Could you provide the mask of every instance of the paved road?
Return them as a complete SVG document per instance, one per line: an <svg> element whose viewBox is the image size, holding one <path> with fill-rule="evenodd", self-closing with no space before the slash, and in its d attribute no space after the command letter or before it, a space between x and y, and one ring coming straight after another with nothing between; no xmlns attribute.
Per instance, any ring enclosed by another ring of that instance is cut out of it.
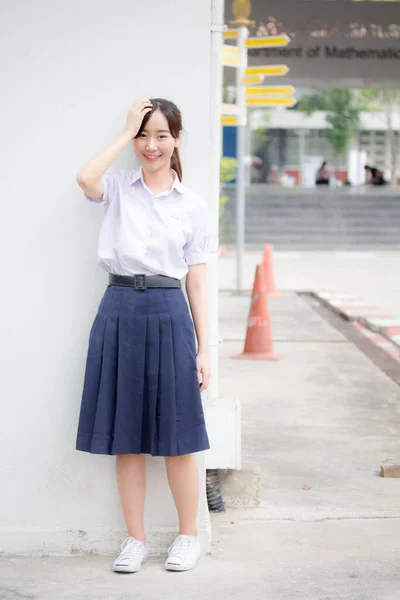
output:
<svg viewBox="0 0 400 600"><path fill-rule="evenodd" d="M342 291L357 294L367 302L377 306L389 314L400 319L400 252L282 252L274 251L274 263L276 279L278 287L283 290L306 290L325 289L329 291ZM230 253L225 257L221 258L219 275L220 283L220 289L236 289L236 260L234 254ZM246 252L243 273L243 288L251 289L254 277L255 266L261 259L261 248L259 252Z"/></svg>

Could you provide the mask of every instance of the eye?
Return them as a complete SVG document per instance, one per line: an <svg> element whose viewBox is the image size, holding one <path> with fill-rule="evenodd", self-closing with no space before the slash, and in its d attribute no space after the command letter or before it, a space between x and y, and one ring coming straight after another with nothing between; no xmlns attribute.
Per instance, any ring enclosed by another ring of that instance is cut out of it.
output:
<svg viewBox="0 0 400 600"><path fill-rule="evenodd" d="M158 136L162 139L166 139L168 137L166 135L165 135Z"/></svg>

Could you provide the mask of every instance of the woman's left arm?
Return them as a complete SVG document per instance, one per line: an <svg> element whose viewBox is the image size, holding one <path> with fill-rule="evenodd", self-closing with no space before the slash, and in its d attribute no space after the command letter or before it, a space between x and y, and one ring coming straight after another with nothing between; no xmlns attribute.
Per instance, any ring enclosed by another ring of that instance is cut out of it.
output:
<svg viewBox="0 0 400 600"><path fill-rule="evenodd" d="M189 265L186 277L186 290L193 318L198 344L198 350L196 362L197 364L197 371L200 387L200 391L207 389L210 377L210 366L208 340L208 302L206 272L206 264L197 264Z"/></svg>

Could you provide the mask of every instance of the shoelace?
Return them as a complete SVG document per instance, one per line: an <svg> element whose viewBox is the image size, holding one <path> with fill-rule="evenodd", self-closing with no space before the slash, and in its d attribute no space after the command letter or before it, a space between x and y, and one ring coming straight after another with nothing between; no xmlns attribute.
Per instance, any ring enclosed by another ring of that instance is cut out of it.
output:
<svg viewBox="0 0 400 600"><path fill-rule="evenodd" d="M133 538L126 538L126 540L122 543L121 548L121 552L117 560L122 560L126 558L136 558L141 550L142 543L137 540Z"/></svg>
<svg viewBox="0 0 400 600"><path fill-rule="evenodd" d="M185 536L179 536L175 541L169 548L169 552L171 555L181 559L181 560L185 560L190 546L191 542L189 538Z"/></svg>

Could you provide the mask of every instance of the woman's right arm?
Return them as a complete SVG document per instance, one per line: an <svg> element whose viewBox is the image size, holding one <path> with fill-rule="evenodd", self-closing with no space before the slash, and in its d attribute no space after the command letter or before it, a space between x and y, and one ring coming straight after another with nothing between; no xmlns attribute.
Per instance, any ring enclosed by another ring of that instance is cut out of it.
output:
<svg viewBox="0 0 400 600"><path fill-rule="evenodd" d="M94 200L103 198L104 190L104 185L101 178L107 170L115 161L120 154L136 135L139 130L144 117L152 108L151 103L147 100L138 102L129 109L124 131L108 146L89 159L77 174L76 179L78 184L85 193Z"/></svg>

